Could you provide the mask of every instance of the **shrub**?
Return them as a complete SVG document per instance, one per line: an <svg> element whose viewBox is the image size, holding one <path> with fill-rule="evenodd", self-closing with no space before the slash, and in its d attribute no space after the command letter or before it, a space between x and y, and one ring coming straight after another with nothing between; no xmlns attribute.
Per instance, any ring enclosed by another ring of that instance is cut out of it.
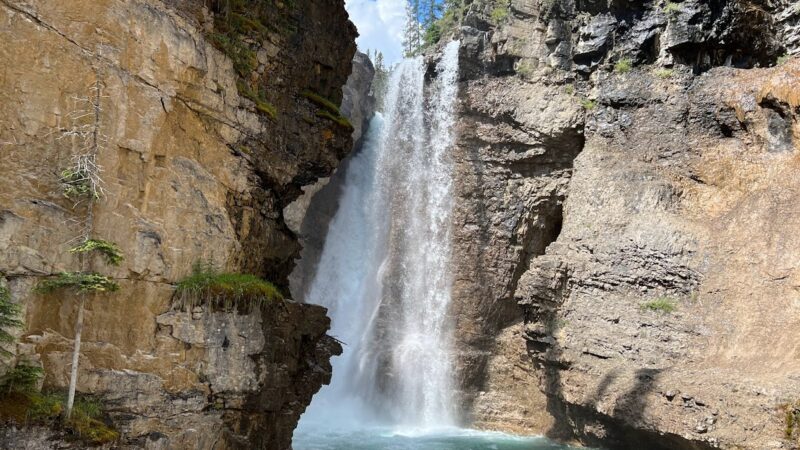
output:
<svg viewBox="0 0 800 450"><path fill-rule="evenodd" d="M20 306L12 302L9 290L4 286L0 285L0 344L8 344L13 343L15 339L8 330L10 328L20 328L24 326L23 322L18 318L21 311ZM0 346L0 356L7 357L12 355L11 353Z"/></svg>
<svg viewBox="0 0 800 450"><path fill-rule="evenodd" d="M785 439L794 441L799 438L797 436L800 432L800 401L789 403L782 405L785 415Z"/></svg>
<svg viewBox="0 0 800 450"><path fill-rule="evenodd" d="M524 79L530 79L534 72L533 65L527 60L523 59L518 62L514 71L518 74Z"/></svg>
<svg viewBox="0 0 800 450"><path fill-rule="evenodd" d="M207 263L195 263L192 274L179 282L176 287L176 295L182 307L193 306L204 300L209 304L227 309L234 305L251 307L255 304L265 301L274 301L283 300L283 296L273 284L253 275L232 273L220 273L211 265Z"/></svg>
<svg viewBox="0 0 800 450"><path fill-rule="evenodd" d="M86 398L77 398L70 419L65 419L63 415L65 411L65 395L60 393L42 393L34 391L24 392L13 390L0 396L0 421L11 421L21 424L31 424L49 426L59 428L72 435L81 442L92 445L100 445L115 441L119 438L119 433L103 421L104 412L98 401Z"/></svg>
<svg viewBox="0 0 800 450"><path fill-rule="evenodd" d="M505 20L508 16L508 8L505 6L497 6L491 11L490 16L493 22L497 24Z"/></svg>
<svg viewBox="0 0 800 450"><path fill-rule="evenodd" d="M632 68L632 63L631 59L627 58L621 58L614 66L614 71L617 73L622 74L630 72Z"/></svg>
<svg viewBox="0 0 800 450"><path fill-rule="evenodd" d="M776 65L782 65L789 61L789 57L788 53L777 58L776 63Z"/></svg>
<svg viewBox="0 0 800 450"><path fill-rule="evenodd" d="M659 78L663 79L667 79L672 77L674 73L674 70L670 69L662 68L655 70L655 75Z"/></svg>
<svg viewBox="0 0 800 450"><path fill-rule="evenodd" d="M45 279L37 284L35 291L41 293L49 293L61 289L75 289L81 292L87 293L92 292L111 292L119 290L119 285L114 281L108 277L95 273L69 272L61 272L53 278Z"/></svg>
<svg viewBox="0 0 800 450"><path fill-rule="evenodd" d="M569 84L565 86L564 91L565 93L569 95L573 95L575 91L575 89L574 85L570 84Z"/></svg>
<svg viewBox="0 0 800 450"><path fill-rule="evenodd" d="M580 102L581 106L586 110L593 110L596 106L596 101L588 99L582 99Z"/></svg>
<svg viewBox="0 0 800 450"><path fill-rule="evenodd" d="M70 249L70 253L86 253L96 251L100 253L110 265L118 266L124 257L120 248L114 243L100 239L88 239L81 244Z"/></svg>
<svg viewBox="0 0 800 450"><path fill-rule="evenodd" d="M655 299L651 300L642 304L642 309L647 310L656 311L664 313L670 313L674 312L677 308L677 304L672 300L665 297Z"/></svg>
<svg viewBox="0 0 800 450"><path fill-rule="evenodd" d="M678 16L681 12L682 8L681 4L673 2L668 0L663 8L663 10L670 18L674 18Z"/></svg>

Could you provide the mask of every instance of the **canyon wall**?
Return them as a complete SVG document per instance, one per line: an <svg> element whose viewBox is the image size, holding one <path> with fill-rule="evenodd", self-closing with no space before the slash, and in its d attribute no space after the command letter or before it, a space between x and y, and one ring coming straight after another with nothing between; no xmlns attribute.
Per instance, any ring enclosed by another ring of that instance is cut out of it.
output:
<svg viewBox="0 0 800 450"><path fill-rule="evenodd" d="M45 390L67 387L78 296L67 293L37 294L32 289L43 277L80 268L79 257L68 250L87 227L91 236L117 242L126 258L118 268L96 258L90 265L119 282L120 292L87 297L78 383L78 393L100 398L121 434L120 448L288 448L295 423L318 388L330 378L329 357L340 352L339 344L325 334L330 324L323 308L289 302L264 303L251 311L221 312L200 306L186 310L172 307L174 284L191 272L193 263L208 262L222 270L259 275L288 293L288 276L300 246L284 220L283 209L302 193L302 188L329 174L352 148L351 126L322 112L325 100L339 105L355 49L355 31L340 0L270 2L269 22L236 22L259 35L222 35L219 26L220 3L189 0L79 1L0 0L0 148L0 276L23 309L25 324L12 351L14 359L43 366ZM92 221L86 221L86 203L77 205L61 193L60 176L83 147L76 130L96 129L104 195L94 204ZM4 432L19 437L23 432L6 427Z"/></svg>
<svg viewBox="0 0 800 450"><path fill-rule="evenodd" d="M459 377L468 421L482 428L545 433L554 437L617 449L796 448L797 435L787 424L800 397L798 346L797 282L800 248L794 236L799 222L797 171L800 146L800 59L800 11L794 1L645 2L627 1L513 0L508 4L471 3L455 36L461 40L461 86L455 231L455 310L458 320Z"/></svg>

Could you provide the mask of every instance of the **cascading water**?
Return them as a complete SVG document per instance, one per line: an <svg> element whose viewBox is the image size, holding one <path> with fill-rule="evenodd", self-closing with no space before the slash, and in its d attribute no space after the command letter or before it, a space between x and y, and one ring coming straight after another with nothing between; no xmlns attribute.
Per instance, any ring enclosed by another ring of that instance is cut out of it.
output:
<svg viewBox="0 0 800 450"><path fill-rule="evenodd" d="M360 427L372 421L409 429L444 427L454 425L451 341L452 325L447 313L451 295L450 240L453 165L449 152L453 143L454 114L457 92L458 42L447 44L431 85L425 85L425 65L420 57L404 61L393 71L387 96L385 116L375 115L360 153L353 158L348 169L339 208L330 226L318 268L306 301L329 307L333 335L345 343L343 355L333 360L333 381L316 396L300 425L310 422Z"/></svg>

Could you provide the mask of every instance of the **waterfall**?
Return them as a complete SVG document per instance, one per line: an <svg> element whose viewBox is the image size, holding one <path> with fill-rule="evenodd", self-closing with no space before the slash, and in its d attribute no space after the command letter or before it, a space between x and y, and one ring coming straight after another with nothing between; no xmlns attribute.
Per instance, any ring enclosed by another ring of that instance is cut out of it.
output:
<svg viewBox="0 0 800 450"><path fill-rule="evenodd" d="M301 427L309 421L336 426L362 426L367 423L388 424L405 429L425 429L455 425L452 343L453 324L447 313L451 295L450 255L453 163L449 154L454 140L454 112L457 93L458 41L447 44L432 83L425 84L425 65L421 57L403 61L391 74L384 115L377 114L372 120L361 151L352 159L346 175L338 211L330 224L319 265L308 292L307 301L328 307L332 322L331 334L345 343L343 355L333 360L333 381L317 395L301 421Z"/></svg>

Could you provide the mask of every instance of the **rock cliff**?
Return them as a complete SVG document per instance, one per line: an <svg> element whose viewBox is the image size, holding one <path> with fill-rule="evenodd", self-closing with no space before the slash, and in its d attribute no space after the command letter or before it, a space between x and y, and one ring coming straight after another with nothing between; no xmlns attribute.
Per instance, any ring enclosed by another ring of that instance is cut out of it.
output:
<svg viewBox="0 0 800 450"><path fill-rule="evenodd" d="M13 351L15 358L43 365L45 389L63 389L67 384L77 305L69 295L36 295L32 289L41 277L78 268L78 256L69 253L70 243L88 227L91 234L116 242L127 257L118 268L92 261L120 283L120 292L88 298L78 382L79 393L100 397L122 436L117 446L135 448L288 448L296 421L313 395L330 377L329 357L341 349L326 333L329 323L323 308L288 302L263 305L250 312L224 312L198 307L187 311L172 307L173 284L190 273L193 262L207 261L226 271L253 273L288 289L288 274L300 246L284 220L282 209L302 193L302 188L329 174L352 148L351 128L325 102L339 104L355 50L355 31L340 0L277 2L205 2L197 0L70 1L0 0L0 149L4 163L0 169L0 276L24 311L25 326ZM87 125L97 130L104 195L94 206L91 223L81 218L81 208L62 195L58 179L80 147L73 131ZM257 21L235 8L270 9Z"/></svg>
<svg viewBox="0 0 800 450"><path fill-rule="evenodd" d="M639 2L629 1L513 0L506 4L471 3L455 36L461 40L461 85L455 237L456 266L454 300L458 319L459 373L469 420L479 427L534 432L617 449L796 448L792 421L798 396L797 322L797 263L800 248L793 236L798 220L796 171L800 146L800 86L797 31L800 13L794 1Z"/></svg>

